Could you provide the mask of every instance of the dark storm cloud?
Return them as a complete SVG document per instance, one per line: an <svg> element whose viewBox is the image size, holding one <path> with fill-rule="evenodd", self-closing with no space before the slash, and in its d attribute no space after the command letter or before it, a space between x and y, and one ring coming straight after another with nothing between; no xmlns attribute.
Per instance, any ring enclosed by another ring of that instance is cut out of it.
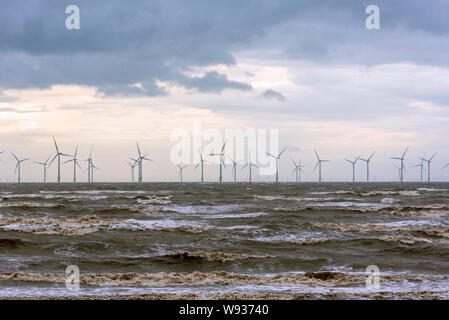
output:
<svg viewBox="0 0 449 320"><path fill-rule="evenodd" d="M403 61L410 61L418 63L447 65L449 22L449 2L442 0L429 2L421 1L337 1L327 0L319 1L204 1L90 1L86 0L70 1L61 0L45 1L3 1L0 13L0 88L48 87L54 84L75 84L96 86L104 94L146 95L150 96L166 94L165 90L157 85L158 80L177 84L202 92L220 93L226 89L251 90L251 85L228 79L226 75L213 72L190 78L185 75L193 67L221 64L228 65L236 64L233 52L248 49L276 49L287 59L306 59L322 62L374 64ZM381 9L381 30L371 32L365 28L365 6L376 3ZM81 30L68 31L65 27L65 7L77 3L81 12ZM140 82L140 87L132 86Z"/></svg>

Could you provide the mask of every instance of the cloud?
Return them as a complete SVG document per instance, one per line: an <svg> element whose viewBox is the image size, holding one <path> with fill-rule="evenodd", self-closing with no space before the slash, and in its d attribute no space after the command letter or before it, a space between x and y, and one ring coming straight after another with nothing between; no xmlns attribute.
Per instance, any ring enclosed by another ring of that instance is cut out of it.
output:
<svg viewBox="0 0 449 320"><path fill-rule="evenodd" d="M255 1L212 1L200 0L190 4L183 1L152 1L138 0L127 3L103 0L95 1L77 0L81 15L81 29L69 31L65 27L65 7L72 3L54 0L29 1L10 1L3 3L0 18L0 89L19 88L46 88L58 84L69 84L94 86L107 95L153 96L166 95L166 90L158 86L158 82L176 83L199 92L220 93L225 89L249 90L251 84L230 80L224 75L208 73L201 77L188 78L184 75L190 68L220 65L232 66L236 64L236 53L251 50L257 53L259 58L275 54L277 58L327 63L372 65L389 63L408 62L449 66L446 54L449 50L449 22L447 18L449 3L443 0L432 1L432 5L418 1L395 1L379 0L375 3L381 8L381 30L371 32L365 28L364 21L366 17L364 10L370 1L341 1L323 0L319 5L313 0ZM142 83L142 88L131 87L136 82Z"/></svg>
<svg viewBox="0 0 449 320"><path fill-rule="evenodd" d="M244 91L248 91L252 90L251 85L241 82L228 80L227 76L219 73L215 71L209 71L204 75L200 77L183 77L176 82L181 84L188 89L196 89L201 92L215 93L219 94L225 89L236 89Z"/></svg>
<svg viewBox="0 0 449 320"><path fill-rule="evenodd" d="M276 91L271 89L268 89L264 91L262 95L265 99L269 99L269 100L273 99L277 100L281 102L285 101L285 97L283 95Z"/></svg>

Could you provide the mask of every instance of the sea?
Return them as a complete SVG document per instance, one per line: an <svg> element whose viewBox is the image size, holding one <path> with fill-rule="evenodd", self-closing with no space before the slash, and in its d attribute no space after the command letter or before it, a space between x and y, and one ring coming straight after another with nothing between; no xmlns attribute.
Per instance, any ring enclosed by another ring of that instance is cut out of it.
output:
<svg viewBox="0 0 449 320"><path fill-rule="evenodd" d="M449 183L140 183L79 183L45 184L33 183L0 184L0 299L449 299Z"/></svg>

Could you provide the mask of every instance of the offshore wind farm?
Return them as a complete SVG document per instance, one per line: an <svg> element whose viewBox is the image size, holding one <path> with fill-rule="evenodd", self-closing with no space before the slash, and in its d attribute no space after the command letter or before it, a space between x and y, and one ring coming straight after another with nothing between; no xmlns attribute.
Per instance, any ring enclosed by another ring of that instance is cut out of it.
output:
<svg viewBox="0 0 449 320"><path fill-rule="evenodd" d="M198 151L199 157L198 163L192 165L192 170L200 169L200 176L198 180L187 181L183 179L183 170L191 166L190 164L172 164L179 169L178 176L180 182L205 182L205 169L209 166L215 166L214 160L218 158L219 175L217 180L211 178L206 182L257 182L255 170L259 168L257 162L251 161L251 153L247 154L246 159L234 160L225 154L226 142L221 145L219 152L204 155L200 148ZM77 169L83 169L78 160L78 145L76 146L73 155L60 152L56 139L52 137L56 153L48 157L45 162L32 161L42 166L43 171L42 180L29 182L52 182L61 183L62 164L72 163L73 167L73 175L72 182L82 181L84 175L87 182L94 182L94 171L102 170L93 163L93 145L85 161L87 165L81 173ZM350 164L351 170L350 178L337 181L344 182L370 182L370 165L376 152L372 152L366 160L360 155L351 159L340 159ZM135 182L135 168L137 168L137 182L143 182L143 161L153 162L146 153L142 154L139 144L136 141L136 154L123 159L129 166L130 174L130 181L116 181L119 182ZM420 168L419 180L414 174L408 181L415 182L431 182L431 164L437 153L435 153L430 157L425 159L425 155L416 158L422 162L409 168ZM399 179L393 178L396 174L392 172L391 179L376 181L380 182L395 181L402 182L406 181L406 173L405 156L409 150L408 146L400 157L387 157L394 161L394 165L398 170ZM285 181L279 180L280 160L287 148L283 147L280 152L276 154L266 153L266 155L274 161L274 182L292 182L287 175ZM323 163L332 162L321 158L315 149L316 162L311 173L317 173L316 182L325 182ZM18 178L10 183L23 183L22 163L33 158L20 159L11 151L11 155L16 161L14 172ZM292 158L294 176L297 183L301 182L301 174L306 166L299 158L297 162ZM53 163L56 163L56 181L47 181L47 173ZM366 163L366 173L357 175L356 167L359 160ZM248 179L237 179L238 168L242 169L248 168ZM224 173L228 169L225 162L227 158L232 166L230 179L224 179ZM447 162L440 170L444 171L449 166ZM70 158L61 163L61 157ZM165 182L163 181L151 181L156 182ZM151 175L151 167L149 170Z"/></svg>

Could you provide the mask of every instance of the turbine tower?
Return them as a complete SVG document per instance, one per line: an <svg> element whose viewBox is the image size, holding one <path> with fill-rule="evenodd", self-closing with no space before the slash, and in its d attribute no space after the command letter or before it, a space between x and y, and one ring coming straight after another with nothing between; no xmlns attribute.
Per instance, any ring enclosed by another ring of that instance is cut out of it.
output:
<svg viewBox="0 0 449 320"><path fill-rule="evenodd" d="M142 182L143 164L143 160L152 161L150 158L147 158L147 154L143 155L141 153L140 148L137 142L136 143L136 144L138 152L138 157L136 162L134 162L138 164L138 182Z"/></svg>
<svg viewBox="0 0 449 320"><path fill-rule="evenodd" d="M134 182L134 169L137 164L137 160L133 159L130 159L134 161L134 162L132 165L130 162L126 161L126 163L130 166L131 172L131 181Z"/></svg>
<svg viewBox="0 0 449 320"><path fill-rule="evenodd" d="M249 160L242 168L242 170L247 167L249 167L249 182L252 182L252 168L253 166L255 167L259 167L256 164L251 161L251 158L249 154Z"/></svg>
<svg viewBox="0 0 449 320"><path fill-rule="evenodd" d="M45 162L36 162L34 163L39 164L43 166L43 181L45 184L46 180L47 172L48 161L50 160L51 156L52 155L50 155Z"/></svg>
<svg viewBox="0 0 449 320"><path fill-rule="evenodd" d="M266 153L266 155L273 157L275 159L276 169L276 173L275 182L277 182L279 181L278 177L279 179L278 172L279 174L278 165L278 160L280 160L280 156L285 152L286 148L282 148L284 149L276 156L276 155L269 154L271 153Z"/></svg>
<svg viewBox="0 0 449 320"><path fill-rule="evenodd" d="M324 160L320 159L320 158L316 150L315 149L315 153L317 158L317 162L314 168L314 172L318 166L319 168L319 182L322 182L322 163L326 162L330 162L330 160Z"/></svg>
<svg viewBox="0 0 449 320"><path fill-rule="evenodd" d="M423 172L425 171L424 164L424 160L422 159L426 156L424 154L423 158L420 158L421 159L421 163L416 165L412 166L412 168L416 167L420 167L420 181L423 182Z"/></svg>
<svg viewBox="0 0 449 320"><path fill-rule="evenodd" d="M177 166L179 169L178 177L180 177L180 183L184 182L183 181L183 169L188 167L188 165L184 166L183 166L179 164L177 164Z"/></svg>
<svg viewBox="0 0 449 320"><path fill-rule="evenodd" d="M431 163L433 159L436 155L436 153L434 153L431 158L427 159L426 160L424 156L421 158L420 159L425 162L426 162L428 167L427 172L428 178L428 182L431 182Z"/></svg>
<svg viewBox="0 0 449 320"><path fill-rule="evenodd" d="M63 156L70 156L70 155L60 152L58 146L54 137L53 135L53 139L55 146L56 150L56 154L49 164L49 167L57 157L57 162L58 166L57 171L57 183L60 183L61 178L60 177L60 157Z"/></svg>
<svg viewBox="0 0 449 320"><path fill-rule="evenodd" d="M21 163L30 159L31 158L27 158L19 160L17 156L12 153L13 157L15 158L17 162L14 173L18 172L18 183L22 182L21 181Z"/></svg>
<svg viewBox="0 0 449 320"><path fill-rule="evenodd" d="M366 162L366 172L367 182L371 181L369 179L370 170L369 169L369 165L371 161L372 158L376 152L376 151L372 153L368 159L364 159L359 157L359 159L365 162Z"/></svg>
<svg viewBox="0 0 449 320"><path fill-rule="evenodd" d="M210 153L210 156L219 156L219 181L221 184L222 180L222 167L223 165L226 169L226 166L224 162L224 151L226 143L227 142L224 142L221 149L220 153Z"/></svg>
<svg viewBox="0 0 449 320"><path fill-rule="evenodd" d="M87 159L83 160L86 161L87 161L88 165L87 169L83 172L87 171L88 173L88 182L92 182L93 180L93 175L91 177L91 170L93 174L92 166L93 165L92 160L93 145L90 152L90 153Z"/></svg>
<svg viewBox="0 0 449 320"><path fill-rule="evenodd" d="M301 169L306 166L301 165L301 161L298 161L298 163L295 162L293 158L292 157L292 161L295 167L292 172L292 174L295 173L296 175L296 182L300 182L301 180L301 172L305 172Z"/></svg>
<svg viewBox="0 0 449 320"><path fill-rule="evenodd" d="M234 182L236 182L236 172L237 166L241 161L242 160L238 161L235 161L231 159L229 160L231 161L233 166L232 171Z"/></svg>
<svg viewBox="0 0 449 320"><path fill-rule="evenodd" d="M401 157L390 157L390 159L399 160L400 160L400 182L403 182L404 180L404 174L405 168L404 164L405 156L409 148L407 147L405 151L404 152Z"/></svg>
<svg viewBox="0 0 449 320"><path fill-rule="evenodd" d="M64 163L68 163L73 161L73 172L74 176L73 178L73 182L76 182L76 169L77 165L81 170L81 167L78 162L77 156L78 146L77 146L75 150L75 152L73 158L64 162Z"/></svg>
<svg viewBox="0 0 449 320"><path fill-rule="evenodd" d="M210 162L204 159L202 154L200 150L199 149L200 160L196 165L194 168L195 171L200 164L201 164L201 182L204 182L204 163L206 162Z"/></svg>
<svg viewBox="0 0 449 320"><path fill-rule="evenodd" d="M355 182L355 166L357 162L360 158L360 156L356 158L354 159L356 160L352 160L346 159L344 160L348 162L352 165L352 182Z"/></svg>

